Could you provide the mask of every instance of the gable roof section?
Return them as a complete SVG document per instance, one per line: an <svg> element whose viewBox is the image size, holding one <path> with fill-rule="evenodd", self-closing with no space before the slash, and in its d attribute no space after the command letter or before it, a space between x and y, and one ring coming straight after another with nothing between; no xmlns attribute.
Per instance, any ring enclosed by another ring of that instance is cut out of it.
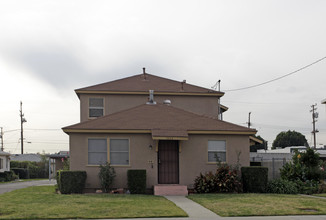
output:
<svg viewBox="0 0 326 220"><path fill-rule="evenodd" d="M96 85L78 89L74 91L78 94L76 95L83 94L148 94L148 90L154 90L155 95L171 95L169 94L178 95L195 95L214 96L221 97L225 93L217 91L185 83L149 74L145 74L140 74L133 76L117 80Z"/></svg>
<svg viewBox="0 0 326 220"><path fill-rule="evenodd" d="M159 137L163 136L174 137L186 137L190 134L241 134L248 135L255 134L256 130L237 125L231 123L185 111L185 110L162 104L151 105L145 104L130 109L108 115L92 120L83 122L63 128L63 131L67 133L151 133L153 137Z"/></svg>

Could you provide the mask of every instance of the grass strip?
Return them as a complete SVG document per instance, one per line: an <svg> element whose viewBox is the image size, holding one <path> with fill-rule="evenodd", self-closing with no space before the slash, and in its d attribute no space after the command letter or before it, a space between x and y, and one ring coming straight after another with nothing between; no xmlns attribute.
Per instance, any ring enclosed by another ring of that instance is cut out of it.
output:
<svg viewBox="0 0 326 220"><path fill-rule="evenodd" d="M224 217L237 216L275 216L298 215L326 215L326 200L315 198L310 198L298 195L270 194L194 194L188 196L188 198L198 203L219 215Z"/></svg>
<svg viewBox="0 0 326 220"><path fill-rule="evenodd" d="M63 195L54 193L54 186L36 186L17 190L0 195L0 219L72 219L81 218L88 219L121 218L174 217L183 217L187 216L185 212L179 208L174 204L163 197L148 195L122 195L100 194L83 194Z"/></svg>

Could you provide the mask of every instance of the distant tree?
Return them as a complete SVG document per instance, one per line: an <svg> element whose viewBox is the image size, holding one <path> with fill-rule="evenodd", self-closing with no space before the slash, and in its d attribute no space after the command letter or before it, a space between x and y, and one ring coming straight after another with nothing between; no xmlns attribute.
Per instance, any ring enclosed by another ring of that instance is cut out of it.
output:
<svg viewBox="0 0 326 220"><path fill-rule="evenodd" d="M261 144L257 143L254 145L250 146L250 152L257 152L257 150L262 149L266 149L267 151L267 141L262 138L262 137L258 135L259 136L255 136L256 138L263 141L263 143Z"/></svg>
<svg viewBox="0 0 326 220"><path fill-rule="evenodd" d="M307 140L306 139L304 135L298 132L289 130L290 131L284 132L284 131L278 134L272 145L272 149L280 148L284 148L290 146L308 146Z"/></svg>

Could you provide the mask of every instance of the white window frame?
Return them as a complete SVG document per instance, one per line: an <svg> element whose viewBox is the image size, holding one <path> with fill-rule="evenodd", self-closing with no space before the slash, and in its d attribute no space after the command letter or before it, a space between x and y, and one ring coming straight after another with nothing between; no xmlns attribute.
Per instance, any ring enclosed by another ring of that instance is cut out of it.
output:
<svg viewBox="0 0 326 220"><path fill-rule="evenodd" d="M108 162L108 143L107 138L88 138L87 141L87 161L88 165L93 166L105 165L106 162ZM102 152L98 151L90 152L89 147L89 141L91 140L105 140L106 144L105 148L106 150L104 153L104 151ZM102 161L98 161L98 163L96 163L90 162L89 155L91 153L103 153L104 155L105 152L106 159L106 161L100 162Z"/></svg>
<svg viewBox="0 0 326 220"><path fill-rule="evenodd" d="M122 138L117 137L113 138L109 138L108 140L109 148L108 152L109 152L108 160L110 164L110 165L115 166L130 166L130 139L128 138ZM111 140L128 140L128 151L111 151ZM111 158L111 153L128 153L128 160L127 160L128 162L124 164L116 164L112 163Z"/></svg>
<svg viewBox="0 0 326 220"><path fill-rule="evenodd" d="M89 97L88 100L88 117L91 118L97 118L103 116L104 116L105 112L104 111L105 101L104 97ZM103 106L90 106L91 100L92 99L102 99L103 102ZM90 112L91 112L92 109L98 110L102 110L103 112L104 113L100 116L91 116Z"/></svg>
<svg viewBox="0 0 326 220"><path fill-rule="evenodd" d="M213 153L225 153L225 161L221 161L219 162L225 163L227 159L227 145L226 140L208 140L207 147L207 159L208 163L212 163L216 164L217 160L215 159L214 161L210 161L208 154L209 156L209 153L215 152ZM209 147L209 142L224 142L225 149L223 150L209 150L208 147L209 149L208 145Z"/></svg>

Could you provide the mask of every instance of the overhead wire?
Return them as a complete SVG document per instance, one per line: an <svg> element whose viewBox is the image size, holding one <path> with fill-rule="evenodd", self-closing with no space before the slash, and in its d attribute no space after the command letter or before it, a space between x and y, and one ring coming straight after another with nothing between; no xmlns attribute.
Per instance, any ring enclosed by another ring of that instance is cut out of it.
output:
<svg viewBox="0 0 326 220"><path fill-rule="evenodd" d="M224 90L226 92L231 92L243 90L249 89L264 85L281 79L294 74L299 72L312 66L326 59L326 56L325 56L309 64L294 71L279 77L275 78L271 80L250 86L240 88L236 89Z"/></svg>

